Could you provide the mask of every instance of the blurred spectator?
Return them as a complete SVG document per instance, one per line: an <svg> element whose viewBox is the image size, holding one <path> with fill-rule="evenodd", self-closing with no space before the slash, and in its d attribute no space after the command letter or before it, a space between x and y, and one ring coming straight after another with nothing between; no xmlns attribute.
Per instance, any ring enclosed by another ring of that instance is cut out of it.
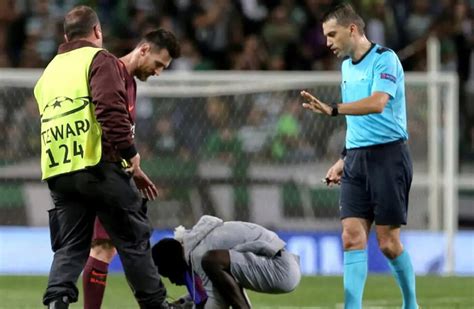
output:
<svg viewBox="0 0 474 309"><path fill-rule="evenodd" d="M327 49L320 21L324 11L339 0L172 0L167 1L149 0L17 0L0 0L0 67L42 67L54 54L59 43L63 41L62 32L62 14L76 4L86 4L94 7L102 20L106 48L120 56L134 46L136 40L145 32L157 27L172 29L181 39L183 56L172 63L172 69L183 71L217 69L250 70L334 70L339 64ZM474 153L474 105L470 104L473 91L469 88L472 48L474 43L473 2L469 0L416 0L355 0L351 2L367 17L366 30L370 39L393 49L399 53L405 68L409 70L426 70L426 39L430 33L440 37L444 70L457 70L460 82L460 133L462 154ZM181 99L171 112L172 123L177 139L193 153L197 153L203 141L215 124L207 125L204 102L196 102L192 99ZM238 132L250 132L253 125L250 118ZM259 106L267 117L275 117L265 107ZM5 128L4 134L16 135L12 128ZM300 129L300 135L307 131L304 127ZM270 100L271 106L276 106L274 101Z"/></svg>
<svg viewBox="0 0 474 309"><path fill-rule="evenodd" d="M237 135L234 129L230 127L230 113L228 104L220 99L215 98L211 98L207 105L208 116L214 127L208 136L207 141L202 152L203 159L216 159L231 168L232 172L231 180L233 185L234 205L234 216L237 220L248 221L250 216L249 207L249 197L247 185L248 161L248 157L243 153L242 144Z"/></svg>
<svg viewBox="0 0 474 309"><path fill-rule="evenodd" d="M217 97L211 97L207 99L205 109L207 120L202 124L207 136L209 136L221 128L225 128L229 126L230 118L230 108L228 103L227 105L223 98Z"/></svg>
<svg viewBox="0 0 474 309"><path fill-rule="evenodd" d="M241 25L237 11L232 1L228 0L204 0L198 1L194 0L188 9L188 16L191 21L191 33L198 45L199 51L213 61L216 69L225 69L229 67L228 61L228 54L230 46L241 39L242 33Z"/></svg>
<svg viewBox="0 0 474 309"><path fill-rule="evenodd" d="M170 120L169 115L163 115L158 118L154 132L153 137L151 140L154 145L153 149L155 154L159 156L174 156L178 155L179 149L178 141L175 136L173 129L172 124Z"/></svg>
<svg viewBox="0 0 474 309"><path fill-rule="evenodd" d="M226 126L211 133L207 140L204 151L204 156L209 159L216 159L230 166L234 166L241 158L243 153L242 150L242 145L234 130Z"/></svg>
<svg viewBox="0 0 474 309"><path fill-rule="evenodd" d="M433 19L433 17L430 13L430 4L429 0L417 0L412 2L412 9L405 26L407 35L410 42L412 42L422 37L427 31L430 27Z"/></svg>
<svg viewBox="0 0 474 309"><path fill-rule="evenodd" d="M292 61L300 61L300 65L290 65L290 68L310 70L326 70L331 69L331 64L334 62L333 57L329 57L330 53L329 49L326 46L326 39L324 36L321 22L322 16L328 5L328 1L306 0L305 3L307 15L306 19L307 21L305 25L302 29L302 46L294 46L289 50L296 51L302 50L295 55L297 56L292 58Z"/></svg>
<svg viewBox="0 0 474 309"><path fill-rule="evenodd" d="M8 28L11 22L11 16L9 16L10 12L14 12L13 1L0 1L0 67L6 67L10 66L10 62L8 58L6 46Z"/></svg>
<svg viewBox="0 0 474 309"><path fill-rule="evenodd" d="M388 5L385 0L370 0L365 3L367 5L366 10L369 14L368 18L366 18L367 22L366 27L367 36L371 41L390 48L397 50L400 48L400 33L397 28L393 10L393 8Z"/></svg>
<svg viewBox="0 0 474 309"><path fill-rule="evenodd" d="M296 99L290 99L286 104L282 114L276 124L275 135L272 142L271 149L272 158L276 160L288 163L293 162L303 162L314 158L314 151L310 145L301 134L301 126L299 118L302 110L300 102Z"/></svg>
<svg viewBox="0 0 474 309"><path fill-rule="evenodd" d="M148 139L152 145L152 150L153 154L159 157L164 158L164 157L171 158L181 161L189 161L191 158L189 150L185 147L181 145L179 140L174 130L173 125L171 121L170 115L165 114L158 117L156 124L155 129L151 135ZM170 168L174 168L172 165Z"/></svg>
<svg viewBox="0 0 474 309"><path fill-rule="evenodd" d="M453 14L453 35L456 47L457 70L459 74L460 81L464 83L468 81L470 76L471 62L471 55L474 45L474 19L472 15L474 9L472 8L467 0L461 0L454 3Z"/></svg>
<svg viewBox="0 0 474 309"><path fill-rule="evenodd" d="M320 23L322 12L339 0L238 0L175 0L171 1L141 0L130 1L90 0L2 0L0 6L0 66L42 67L51 58L59 43L63 40L60 29L62 21L61 14L74 5L85 4L94 6L104 25L105 46L112 52L120 56L128 51L143 33L157 27L172 29L182 40L186 56L173 66L178 70L226 69L249 70L334 70L338 65L329 54ZM468 21L472 13L472 4L467 1L449 0L438 1L422 0L415 1L401 0L353 0L353 4L367 17L367 33L373 41L386 45L396 51L425 36L439 16L456 9L464 21L459 28L465 33L470 31ZM461 56L458 41L445 45L444 55L452 55L460 59L469 59L464 52ZM409 69L424 69L424 54L419 53L422 57L412 57L403 64ZM468 66L462 66L465 72Z"/></svg>
<svg viewBox="0 0 474 309"><path fill-rule="evenodd" d="M240 0L240 7L242 12L243 22L244 25L243 30L245 35L257 34L260 33L261 28L263 25L268 14L268 9L262 2L264 1L254 0Z"/></svg>
<svg viewBox="0 0 474 309"><path fill-rule="evenodd" d="M12 1L2 0L0 3L0 67L6 67L10 66L14 67L18 67L20 63L23 46L26 37L25 30L26 17L24 13L22 13L18 7L18 1Z"/></svg>
<svg viewBox="0 0 474 309"><path fill-rule="evenodd" d="M143 149L151 155L142 156L142 165L147 171L149 176L153 178L159 191L159 201L171 201L178 202L178 206L180 210L176 215L185 222L192 222L195 220L190 197L191 191L196 184L193 182L197 175L197 164L196 160L192 160L189 150L181 145L173 126L171 118L169 114L165 112L154 117L153 128L147 131L147 137L143 139L144 143L139 145L141 154Z"/></svg>
<svg viewBox="0 0 474 309"><path fill-rule="evenodd" d="M241 142L237 138L235 133L231 126L231 109L230 104L220 97L212 97L207 100L205 107L206 115L206 120L201 125L206 137L203 143L202 153L209 158L216 158L225 163L232 165L238 158L242 150Z"/></svg>
<svg viewBox="0 0 474 309"><path fill-rule="evenodd" d="M136 46L136 39L142 36L145 29L150 30L149 23L154 22L148 18L146 7L134 6L127 1L120 0L116 2L112 1L101 1L96 9L103 24L108 26L104 27L107 29L104 35L104 41L109 50L118 56L126 54ZM157 23L153 25L157 28ZM109 14L113 14L114 18Z"/></svg>
<svg viewBox="0 0 474 309"><path fill-rule="evenodd" d="M212 65L204 62L201 55L197 49L192 41L188 39L184 39L180 41L181 47L181 58L175 59L172 63L172 69L179 71L188 71L206 69Z"/></svg>
<svg viewBox="0 0 474 309"><path fill-rule="evenodd" d="M307 22L307 18L306 14L304 10L299 3L299 1L293 0L281 0L281 5L286 8L289 18L290 21L297 26L298 30Z"/></svg>
<svg viewBox="0 0 474 309"><path fill-rule="evenodd" d="M386 29L384 23L385 13L384 4L384 0L376 0L369 4L369 5L373 6L373 10L368 18L366 18L367 22L366 23L366 33L368 38L373 42L379 44L383 46L387 46L385 39L386 38L385 31Z"/></svg>
<svg viewBox="0 0 474 309"><path fill-rule="evenodd" d="M262 70L266 68L266 59L268 58L268 54L265 48L257 35L250 35L245 39L242 51L236 55L232 68L232 69L237 70Z"/></svg>
<svg viewBox="0 0 474 309"><path fill-rule="evenodd" d="M38 0L33 2L32 16L27 20L26 27L26 45L33 49L29 50L32 54L36 53L43 66L56 54L58 42L62 41L62 19L58 16L62 16L62 13L48 0Z"/></svg>
<svg viewBox="0 0 474 309"><path fill-rule="evenodd" d="M460 131L461 143L464 146L461 149L461 155L474 161L474 105L470 99L466 87L470 78L471 64L471 56L474 46L474 19L472 15L473 9L467 0L459 0L454 3L452 10L452 38L455 49L455 54L453 58L457 61L456 68L459 78L459 98L460 104L459 108L461 125Z"/></svg>
<svg viewBox="0 0 474 309"><path fill-rule="evenodd" d="M406 46L406 45L410 43L407 37L406 23L411 10L411 6L412 0L386 0L387 4L391 9L393 15L395 27L394 31L398 34L399 45L395 47L394 46L395 50L399 50Z"/></svg>
<svg viewBox="0 0 474 309"><path fill-rule="evenodd" d="M265 42L269 48L269 53L272 58L281 57L285 53L286 49L290 43L296 42L298 37L298 28L296 24L291 23L288 15L289 14L286 7L281 5L274 8L270 15L270 19L264 26L262 30L262 36Z"/></svg>
<svg viewBox="0 0 474 309"><path fill-rule="evenodd" d="M265 117L264 112L261 108L254 104L253 104L250 109L246 117L245 123L240 127L237 134L242 143L242 147L245 154L252 158L257 158L264 152L264 148L267 141L271 133L271 130L269 126L265 124L264 117Z"/></svg>

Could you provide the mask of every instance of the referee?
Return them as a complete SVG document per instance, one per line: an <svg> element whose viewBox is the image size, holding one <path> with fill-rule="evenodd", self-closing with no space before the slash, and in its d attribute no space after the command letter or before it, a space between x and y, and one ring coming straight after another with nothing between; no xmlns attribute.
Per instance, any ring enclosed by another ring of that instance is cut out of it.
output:
<svg viewBox="0 0 474 309"><path fill-rule="evenodd" d="M366 250L369 232L374 222L379 247L388 260L389 265L402 293L404 309L413 309L418 308L415 289L415 276L409 255L400 241L400 227L407 223L408 200L412 177L412 163L406 142L408 138L407 129L404 77L403 69L397 56L392 50L370 42L364 34L364 22L349 4L341 4L330 9L323 18L323 32L327 39L327 45L336 56L344 59L342 63L342 80L341 87L343 103L331 105L322 102L306 91L300 93L305 100L304 107L317 113L334 116L345 115L347 123L346 141L343 157L330 168L326 176L327 185L341 183L340 210L343 230L342 235L344 250L344 292L346 309L362 308L362 297L367 276L367 254Z"/></svg>

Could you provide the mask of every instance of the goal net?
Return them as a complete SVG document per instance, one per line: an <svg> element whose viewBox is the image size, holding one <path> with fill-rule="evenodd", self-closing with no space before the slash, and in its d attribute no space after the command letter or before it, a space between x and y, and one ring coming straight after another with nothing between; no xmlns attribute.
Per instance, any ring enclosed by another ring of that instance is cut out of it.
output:
<svg viewBox="0 0 474 309"><path fill-rule="evenodd" d="M148 205L152 225L159 229L175 227L180 224L191 226L203 214L216 215L226 220L248 220L278 230L340 231L338 203L339 193L338 187L329 188L321 183L328 169L338 158L344 143L345 122L343 117L323 117L302 109L299 93L304 88L326 102L340 102L340 75L333 72L165 72L159 77L138 85L136 139L142 159L142 167L160 189L160 198ZM444 230L446 238L445 248L448 274L454 270L454 237L458 228L459 191L463 190L474 191L474 176L466 174L458 174L458 84L454 73L406 73L406 92L408 117L409 143L414 163L414 177L411 191L408 230ZM0 150L0 225L48 226L47 209L52 207L47 186L40 181L40 131L37 107L32 94L33 87L42 70L0 69L0 114L2 146ZM465 210L472 212L472 204L461 200Z"/></svg>
<svg viewBox="0 0 474 309"><path fill-rule="evenodd" d="M328 169L338 158L344 144L345 122L343 117L323 117L302 109L299 93L304 88L326 102L340 102L340 75L331 72L311 73L214 72L188 73L165 72L162 76L138 85L136 137L144 169L158 185L161 197L148 206L153 225L159 229L194 222L203 214L213 214L226 219L248 220L281 229L335 230L339 228L338 211L338 188L327 188L321 181ZM3 70L0 79L0 116L3 145L0 151L0 225L48 225L43 211L51 205L46 186L40 182L39 158L40 150L40 133L37 108L31 89L42 71L34 70ZM439 224L443 207L433 208L429 201L442 205L456 201L453 186L457 183L449 183L452 164L456 165L456 153L446 151L452 136L455 140L456 122L448 126L455 101L453 94L456 84L449 78L434 78L424 74L407 74L406 87L408 113L409 143L414 162L414 181L411 196L409 227L413 229L425 229ZM455 160L448 164L445 160Z"/></svg>

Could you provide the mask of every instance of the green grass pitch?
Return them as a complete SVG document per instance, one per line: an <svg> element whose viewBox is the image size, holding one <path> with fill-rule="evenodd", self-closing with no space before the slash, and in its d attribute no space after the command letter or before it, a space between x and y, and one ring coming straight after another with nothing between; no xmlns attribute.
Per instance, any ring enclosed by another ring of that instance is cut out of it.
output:
<svg viewBox="0 0 474 309"><path fill-rule="evenodd" d="M316 277L304 277L298 288L290 294L272 295L248 292L254 308L279 308L283 309L310 308L343 308L342 277L314 276ZM421 308L455 309L474 308L474 277L449 277L427 276L425 277L417 277L417 291L419 304ZM0 276L0 308L41 308L41 298L47 280L46 276ZM401 299L399 290L391 276L370 275L365 289L364 302L364 308L401 308ZM118 275L109 276L103 307L105 309L128 308L138 308L134 300L123 276ZM184 293L184 289L172 285L165 281L170 297L178 297ZM73 309L82 308L82 301L69 306Z"/></svg>

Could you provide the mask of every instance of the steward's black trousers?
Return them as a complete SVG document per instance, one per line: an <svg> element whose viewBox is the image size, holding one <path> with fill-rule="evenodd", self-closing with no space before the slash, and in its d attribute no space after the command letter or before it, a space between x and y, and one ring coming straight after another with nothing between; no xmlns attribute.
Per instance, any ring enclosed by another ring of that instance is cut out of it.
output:
<svg viewBox="0 0 474 309"><path fill-rule="evenodd" d="M49 217L52 249L54 253L54 257L50 272L47 290L44 295L43 301L46 306L52 299L67 296L70 302L75 302L78 298L78 291L75 284L84 266L89 255L95 218L97 214L118 252L124 268L126 277L141 308L160 308L166 297L166 291L160 279L157 269L152 260L149 240L151 233L151 228L146 213L146 206L133 180L121 167L118 163L101 162L95 167L86 170L58 176L48 180L48 184L55 207L49 211Z"/></svg>

